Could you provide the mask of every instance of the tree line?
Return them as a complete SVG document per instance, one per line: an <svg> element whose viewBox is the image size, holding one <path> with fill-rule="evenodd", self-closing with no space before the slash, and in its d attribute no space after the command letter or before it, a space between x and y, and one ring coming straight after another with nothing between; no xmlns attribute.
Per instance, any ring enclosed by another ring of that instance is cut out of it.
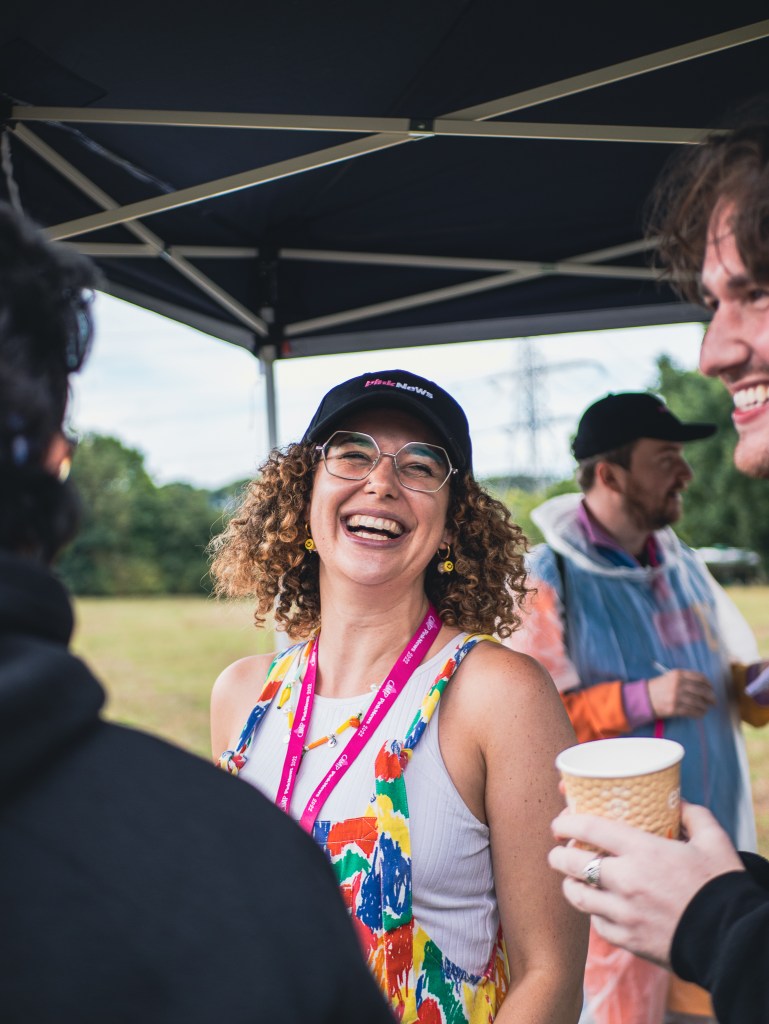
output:
<svg viewBox="0 0 769 1024"><path fill-rule="evenodd" d="M80 443L73 464L72 478L82 497L83 519L80 535L61 557L57 568L72 592L81 595L196 594L210 592L206 551L210 538L221 530L245 480L212 491L181 483L157 485L147 472L142 454L107 436L89 435ZM734 469L732 457L736 436L731 420L732 401L720 383L679 368L667 356L659 359L657 388L674 412L685 420L715 422L720 429L712 438L687 445L686 456L695 474L685 497L685 515L676 528L684 540L694 547L723 545L754 550L760 555L765 574L769 567L769 490L764 482L745 477ZM577 488L572 479L558 482L542 491L527 491L520 486L497 491L533 543L541 539L529 513L548 496Z"/></svg>
<svg viewBox="0 0 769 1024"><path fill-rule="evenodd" d="M240 481L219 490L199 489L183 482L156 486L145 468L143 455L109 436L88 435L80 442L73 461L72 478L81 497L82 519L80 534L60 558L57 569L74 594L85 595L198 594L210 591L206 547L212 535L222 529L227 511L246 481Z"/></svg>

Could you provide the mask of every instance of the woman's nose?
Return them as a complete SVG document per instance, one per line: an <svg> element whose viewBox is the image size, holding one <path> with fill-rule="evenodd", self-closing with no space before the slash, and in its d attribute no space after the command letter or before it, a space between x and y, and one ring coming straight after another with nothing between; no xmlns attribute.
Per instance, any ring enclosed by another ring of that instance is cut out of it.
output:
<svg viewBox="0 0 769 1024"><path fill-rule="evenodd" d="M367 488L380 493L396 493L399 487L399 481L395 467L395 456L387 453L381 453L379 460L366 479Z"/></svg>

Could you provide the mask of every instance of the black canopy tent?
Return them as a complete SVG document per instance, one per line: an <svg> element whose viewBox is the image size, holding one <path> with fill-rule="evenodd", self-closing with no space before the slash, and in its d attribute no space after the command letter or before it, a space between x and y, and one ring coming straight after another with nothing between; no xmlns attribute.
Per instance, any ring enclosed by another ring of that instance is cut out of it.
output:
<svg viewBox="0 0 769 1024"><path fill-rule="evenodd" d="M661 166L677 146L694 144L723 112L767 88L769 24L764 3L740 2L691 14L691 4L645 4L632 24L618 21L616 3L528 5L486 0L393 0L384 8L341 0L325 6L303 0L266 4L223 1L194 11L175 0L137 1L120 13L75 0L64 8L43 1L6 15L0 28L0 89L5 95L2 190L57 238L67 240L99 261L111 292L252 350L267 368L269 433L275 437L271 361L299 355L674 322L702 316L656 281L642 236L642 208Z"/></svg>

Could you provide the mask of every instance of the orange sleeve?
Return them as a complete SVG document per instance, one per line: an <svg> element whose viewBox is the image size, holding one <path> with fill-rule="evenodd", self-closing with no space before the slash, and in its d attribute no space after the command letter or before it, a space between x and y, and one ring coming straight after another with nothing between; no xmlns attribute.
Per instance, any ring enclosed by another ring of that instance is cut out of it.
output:
<svg viewBox="0 0 769 1024"><path fill-rule="evenodd" d="M562 693L561 697L568 713L579 742L625 735L630 731L622 699L622 687L620 681L611 681L597 684L589 688Z"/></svg>
<svg viewBox="0 0 769 1024"><path fill-rule="evenodd" d="M745 693L747 682L747 671L749 666L733 662L731 666L733 684L736 693L741 720L755 727L763 727L769 723L769 707L760 704Z"/></svg>
<svg viewBox="0 0 769 1024"><path fill-rule="evenodd" d="M551 675L559 691L576 733L578 742L627 734L630 730L622 699L622 685L620 681L609 681L587 688L581 688L581 681L563 641L563 625L560 599L554 588L537 579L535 593L528 595L522 614L521 627L504 642L513 649L527 654L542 663Z"/></svg>

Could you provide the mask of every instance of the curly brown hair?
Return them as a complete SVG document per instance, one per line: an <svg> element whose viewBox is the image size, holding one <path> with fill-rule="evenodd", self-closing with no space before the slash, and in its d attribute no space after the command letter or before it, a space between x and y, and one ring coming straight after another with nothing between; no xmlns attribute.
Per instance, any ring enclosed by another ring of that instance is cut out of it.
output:
<svg viewBox="0 0 769 1024"><path fill-rule="evenodd" d="M315 444L292 443L283 451L275 449L261 467L259 476L247 486L240 505L223 532L211 542L211 571L217 596L256 597L255 624L261 627L267 615L274 612L275 622L297 639L308 636L321 625L318 556L305 550L306 522L316 463ZM509 509L486 492L469 473L452 479L447 521L452 525L454 573L439 574L437 558L428 565L424 588L444 624L470 632L496 633L504 639L520 624L519 611L528 590L524 562L527 541L520 528L512 521Z"/></svg>
<svg viewBox="0 0 769 1024"><path fill-rule="evenodd" d="M699 275L704 259L709 226L715 210L731 204L735 210L730 222L741 258L754 282L769 283L769 115L763 118L729 131L717 131L708 136L705 141L671 162L658 183L650 205L649 234L656 238L659 264L665 268L678 292L689 301L700 302Z"/></svg>

